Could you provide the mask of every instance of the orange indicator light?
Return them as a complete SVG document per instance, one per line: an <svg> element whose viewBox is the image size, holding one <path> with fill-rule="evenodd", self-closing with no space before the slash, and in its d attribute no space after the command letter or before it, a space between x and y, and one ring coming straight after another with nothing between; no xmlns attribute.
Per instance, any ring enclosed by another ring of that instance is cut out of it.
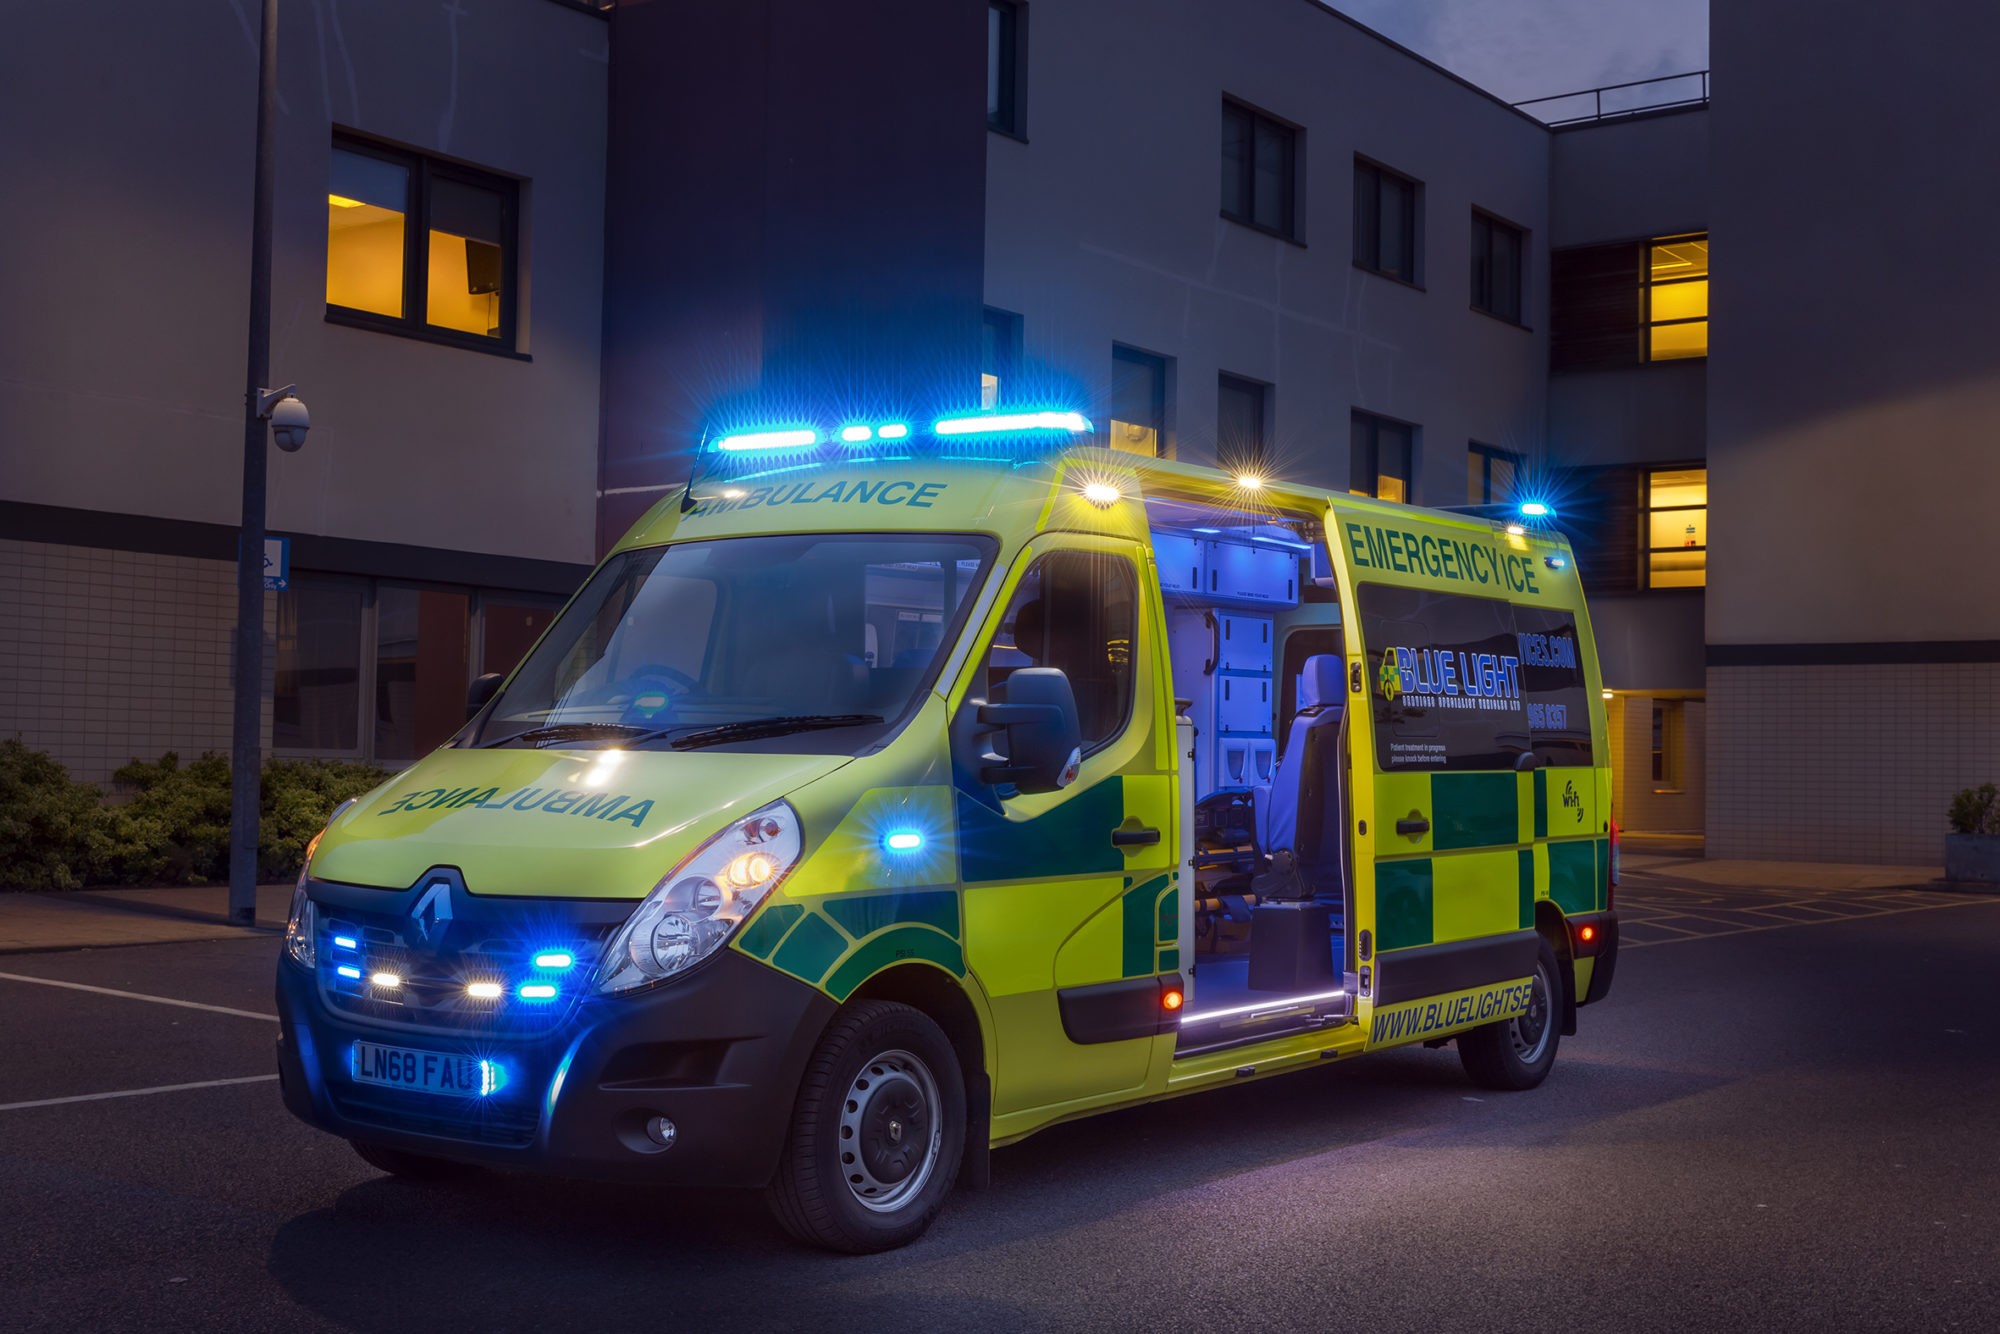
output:
<svg viewBox="0 0 2000 1334"><path fill-rule="evenodd" d="M1179 1010L1184 1003L1184 995L1181 989L1175 988L1167 988L1162 995L1162 1002L1164 1009L1171 1012Z"/></svg>
<svg viewBox="0 0 2000 1334"><path fill-rule="evenodd" d="M1586 942L1593 940L1596 934L1596 928L1591 925L1585 925L1580 928L1579 933L1580 938Z"/></svg>

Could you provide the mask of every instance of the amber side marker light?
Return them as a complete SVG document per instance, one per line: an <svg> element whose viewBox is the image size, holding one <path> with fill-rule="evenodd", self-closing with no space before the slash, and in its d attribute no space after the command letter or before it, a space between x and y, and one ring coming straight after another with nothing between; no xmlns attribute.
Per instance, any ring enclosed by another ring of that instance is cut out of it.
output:
<svg viewBox="0 0 2000 1334"><path fill-rule="evenodd" d="M1579 930L1579 936L1582 941L1588 942L1594 939L1596 934L1596 928L1592 925L1584 925Z"/></svg>
<svg viewBox="0 0 2000 1334"><path fill-rule="evenodd" d="M1178 988L1168 988L1162 994L1162 1004L1164 1009L1169 1012L1178 1011L1184 1005L1184 993Z"/></svg>

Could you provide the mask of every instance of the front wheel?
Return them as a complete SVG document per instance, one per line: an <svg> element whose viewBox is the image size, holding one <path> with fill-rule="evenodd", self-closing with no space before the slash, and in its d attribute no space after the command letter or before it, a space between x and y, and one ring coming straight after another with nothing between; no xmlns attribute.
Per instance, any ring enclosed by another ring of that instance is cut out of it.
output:
<svg viewBox="0 0 2000 1334"><path fill-rule="evenodd" d="M906 1244L925 1232L953 1188L963 1152L968 1121L963 1076L950 1042L932 1019L908 1005L864 1000L835 1016L808 1066L768 1202L781 1225L800 1241L851 1254L882 1251Z"/></svg>
<svg viewBox="0 0 2000 1334"><path fill-rule="evenodd" d="M1534 1088L1544 1080L1555 1060L1560 1034L1561 986L1556 957L1546 938L1540 941L1527 1010L1514 1018L1490 1023L1462 1034L1456 1039L1461 1061L1468 1076L1482 1087L1503 1091L1519 1091Z"/></svg>

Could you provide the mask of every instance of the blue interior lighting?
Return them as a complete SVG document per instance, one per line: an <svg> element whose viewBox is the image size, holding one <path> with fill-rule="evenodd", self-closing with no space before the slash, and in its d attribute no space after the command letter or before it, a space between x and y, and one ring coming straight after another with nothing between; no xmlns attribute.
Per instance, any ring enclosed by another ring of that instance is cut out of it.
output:
<svg viewBox="0 0 2000 1334"><path fill-rule="evenodd" d="M560 970L570 968L574 962L573 955L565 951L553 951L536 954L533 961L536 969L553 970Z"/></svg>
<svg viewBox="0 0 2000 1334"><path fill-rule="evenodd" d="M1090 432L1092 424L1078 412L1047 411L1034 413L994 414L940 419L935 423L934 432L941 436L970 435L990 435L1042 431L1053 431L1073 434Z"/></svg>
<svg viewBox="0 0 2000 1334"><path fill-rule="evenodd" d="M718 440L715 448L729 452L748 452L809 447L819 443L818 431L806 428L731 435Z"/></svg>
<svg viewBox="0 0 2000 1334"><path fill-rule="evenodd" d="M894 852L913 852L921 850L925 840L920 832L912 830L897 830L887 834L883 840L885 848Z"/></svg>

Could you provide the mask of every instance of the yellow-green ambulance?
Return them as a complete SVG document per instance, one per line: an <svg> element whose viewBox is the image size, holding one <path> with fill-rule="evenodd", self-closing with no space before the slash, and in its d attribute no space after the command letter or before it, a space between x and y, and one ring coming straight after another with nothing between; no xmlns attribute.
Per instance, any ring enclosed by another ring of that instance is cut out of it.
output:
<svg viewBox="0 0 2000 1334"><path fill-rule="evenodd" d="M287 1105L389 1172L425 1177L490 1164L576 1176L765 1187L780 1222L803 1240L850 1252L890 1248L921 1234L959 1181L983 1182L991 1148L1078 1116L1293 1070L1391 1045L1455 1041L1468 1075L1485 1087L1526 1090L1543 1080L1580 1006L1607 994L1616 957L1615 846L1601 682L1577 571L1544 503L1479 515L1439 512L1088 447L1089 422L1054 410L902 422L791 423L706 444L694 481L636 524L506 682L481 681L466 728L432 755L336 815L308 854L279 966L280 1066Z"/></svg>

